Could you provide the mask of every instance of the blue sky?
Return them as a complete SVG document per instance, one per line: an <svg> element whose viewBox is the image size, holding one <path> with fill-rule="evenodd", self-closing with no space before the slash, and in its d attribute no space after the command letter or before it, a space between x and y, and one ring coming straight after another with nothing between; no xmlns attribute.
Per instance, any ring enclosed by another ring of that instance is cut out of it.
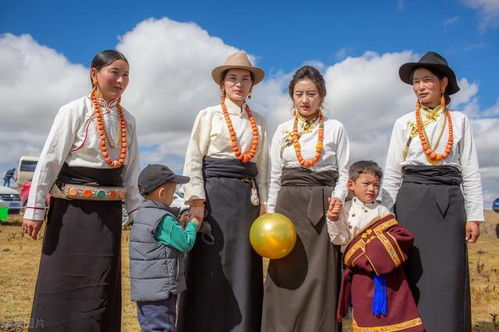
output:
<svg viewBox="0 0 499 332"><path fill-rule="evenodd" d="M464 1L450 0L437 1L427 0L405 1L256 1L239 3L231 1L96 1L65 1L59 0L45 1L14 0L0 3L0 31L18 34L29 33L40 43L55 49L68 57L71 61L87 65L97 50L115 47L118 37L145 19L166 17L183 22L195 22L212 35L220 37L228 44L248 50L259 58L259 63L264 69L272 71L291 70L304 61L315 59L327 64L336 62L346 56L358 56L369 50L381 53L408 50L422 54L428 50L435 50L445 55L458 73L480 83L480 101L484 108L497 103L499 81L499 29L492 23L484 27L484 16Z"/></svg>
<svg viewBox="0 0 499 332"><path fill-rule="evenodd" d="M325 75L328 91L326 114L345 123L351 143L351 160L372 159L383 165L390 132L396 118L413 109L415 98L410 87L398 79L398 67L404 62L416 60L430 49L443 54L458 75L461 91L453 97L452 109L465 112L471 119L479 155L486 207L499 195L499 130L499 0L301 1L255 1L251 2L207 1L60 1L0 0L0 99L2 120L0 124L0 170L15 167L20 155L38 155L59 106L89 92L88 67L94 55L103 49L116 48L125 53L131 65L130 85L124 95L122 104L136 116L142 165L152 162L164 163L181 172L185 149L194 117L203 108L217 103L218 91L209 74L214 66L221 64L227 55L238 49L244 49L267 74L265 81L257 86L251 102L253 108L268 119L270 136L278 123L289 118L291 105L285 91L291 74L304 63L315 64Z"/></svg>

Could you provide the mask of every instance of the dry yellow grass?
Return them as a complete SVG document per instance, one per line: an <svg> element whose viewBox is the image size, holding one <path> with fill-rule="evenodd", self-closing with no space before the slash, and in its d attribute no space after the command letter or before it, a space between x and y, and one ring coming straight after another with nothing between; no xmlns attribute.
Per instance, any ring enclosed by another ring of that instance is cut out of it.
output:
<svg viewBox="0 0 499 332"><path fill-rule="evenodd" d="M8 325L14 322L18 328L13 327L8 330L13 331L22 331L19 327L28 322L40 254L41 240L34 241L23 234L19 226L19 219L12 219L0 226L0 330L7 330ZM495 225L499 223L499 214L488 212L486 214L487 224L482 226L482 236L477 244L470 246L470 263L472 298L473 322L473 331L499 331L497 326L494 330L491 314L499 314L499 241L495 236ZM135 304L130 300L129 269L128 256L129 230L124 230L123 235L122 247L123 304L123 317L122 321L123 331L138 331L139 327L136 319Z"/></svg>

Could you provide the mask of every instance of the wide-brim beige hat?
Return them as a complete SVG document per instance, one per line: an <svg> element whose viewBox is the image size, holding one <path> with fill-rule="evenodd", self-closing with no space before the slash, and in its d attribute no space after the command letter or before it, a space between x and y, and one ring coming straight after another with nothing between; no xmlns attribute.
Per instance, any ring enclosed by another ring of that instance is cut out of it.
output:
<svg viewBox="0 0 499 332"><path fill-rule="evenodd" d="M222 73L227 70L234 69L241 69L250 71L253 75L254 80L253 84L257 84L263 80L265 75L264 71L260 68L252 65L247 55L244 51L239 51L229 56L224 63L224 65L216 67L212 71L212 77L216 83L220 85L222 77Z"/></svg>

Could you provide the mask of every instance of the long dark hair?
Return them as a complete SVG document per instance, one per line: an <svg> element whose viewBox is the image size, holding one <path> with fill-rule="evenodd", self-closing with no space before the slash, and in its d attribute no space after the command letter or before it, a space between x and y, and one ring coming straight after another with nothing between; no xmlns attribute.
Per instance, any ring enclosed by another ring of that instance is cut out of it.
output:
<svg viewBox="0 0 499 332"><path fill-rule="evenodd" d="M115 50L106 50L102 51L94 57L91 64L91 68L96 68L94 69L99 70L104 67L112 63L117 60L122 60L126 62L128 65L128 61L126 58L122 53ZM94 84L90 73L90 79L92 86L94 88Z"/></svg>
<svg viewBox="0 0 499 332"><path fill-rule="evenodd" d="M321 97L325 98L327 92L326 87L325 81L323 75L315 68L309 65L305 65L297 70L293 76L293 77L289 84L289 94L292 100L293 98L293 94L294 88L297 82L304 79L308 79L312 81L316 86L318 90Z"/></svg>

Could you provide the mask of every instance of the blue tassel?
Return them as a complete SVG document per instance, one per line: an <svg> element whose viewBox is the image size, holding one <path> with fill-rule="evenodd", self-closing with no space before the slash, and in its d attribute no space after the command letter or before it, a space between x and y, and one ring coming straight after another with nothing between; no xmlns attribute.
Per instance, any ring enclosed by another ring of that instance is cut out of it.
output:
<svg viewBox="0 0 499 332"><path fill-rule="evenodd" d="M384 276L383 276L374 275L374 291L372 305L372 312L374 316L383 315L387 315L387 304L386 281Z"/></svg>

